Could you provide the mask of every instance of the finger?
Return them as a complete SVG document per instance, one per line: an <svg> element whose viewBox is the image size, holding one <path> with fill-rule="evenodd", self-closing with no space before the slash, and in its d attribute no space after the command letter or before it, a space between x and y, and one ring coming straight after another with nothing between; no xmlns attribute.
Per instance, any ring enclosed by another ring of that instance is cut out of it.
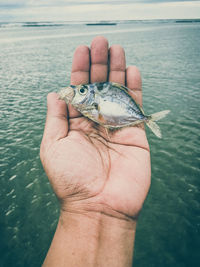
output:
<svg viewBox="0 0 200 267"><path fill-rule="evenodd" d="M126 86L133 91L132 95L135 101L141 106L142 106L142 82L140 73L138 69L134 66L129 66L126 70Z"/></svg>
<svg viewBox="0 0 200 267"><path fill-rule="evenodd" d="M89 79L90 61L90 55L89 48L86 46L80 45L82 46L77 47L77 48L75 51L73 58L71 76L71 83L72 85L85 84L89 83Z"/></svg>
<svg viewBox="0 0 200 267"><path fill-rule="evenodd" d="M82 45L78 47L77 48L75 51L72 64L71 79L71 83L72 85L87 84L89 83L89 79L90 63L90 52L88 47ZM73 105L68 105L69 113L69 117L72 118L80 116L80 113L71 106Z"/></svg>
<svg viewBox="0 0 200 267"><path fill-rule="evenodd" d="M125 73L126 65L125 58L125 54L124 50L121 46L117 45L114 45L110 47L109 52L110 60L109 79L110 82L116 82L124 85L125 83Z"/></svg>
<svg viewBox="0 0 200 267"><path fill-rule="evenodd" d="M67 106L65 102L61 100L58 99L58 95L55 93L49 93L47 97L47 114L45 128L43 137L43 141L45 142L49 142L56 141L67 136L68 132L67 108Z"/></svg>
<svg viewBox="0 0 200 267"><path fill-rule="evenodd" d="M91 44L91 62L90 79L91 83L98 82L103 82L107 81L108 69L108 42L106 38L100 36L95 38L94 38Z"/></svg>

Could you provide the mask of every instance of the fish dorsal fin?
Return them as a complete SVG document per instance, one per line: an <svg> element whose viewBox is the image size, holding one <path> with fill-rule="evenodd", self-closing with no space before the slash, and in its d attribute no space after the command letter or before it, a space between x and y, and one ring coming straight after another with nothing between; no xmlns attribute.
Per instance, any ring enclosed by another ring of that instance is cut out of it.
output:
<svg viewBox="0 0 200 267"><path fill-rule="evenodd" d="M131 97L135 104L141 111L143 114L144 116L144 111L143 110L138 103L137 104L132 95L133 92L134 94L134 91L128 88L123 85L116 83L112 82L112 85L120 89L121 90L122 90L128 94L130 97L131 95Z"/></svg>
<svg viewBox="0 0 200 267"><path fill-rule="evenodd" d="M139 105L141 112L142 110L143 115L145 115L144 112L143 108L140 106Z"/></svg>
<svg viewBox="0 0 200 267"><path fill-rule="evenodd" d="M129 88L121 84L113 82L111 82L112 85L126 92L127 93L133 93L134 91L135 90L133 89L138 90L137 88L129 89Z"/></svg>
<svg viewBox="0 0 200 267"><path fill-rule="evenodd" d="M118 83L112 82L112 85L120 89L121 90L126 91L124 92L129 93L132 91L130 89L124 86L123 85Z"/></svg>

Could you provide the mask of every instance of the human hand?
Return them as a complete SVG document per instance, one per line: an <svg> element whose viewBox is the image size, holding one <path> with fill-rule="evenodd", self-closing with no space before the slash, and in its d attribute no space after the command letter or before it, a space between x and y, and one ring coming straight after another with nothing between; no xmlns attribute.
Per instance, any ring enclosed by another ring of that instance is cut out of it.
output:
<svg viewBox="0 0 200 267"><path fill-rule="evenodd" d="M149 148L144 129L141 127L129 127L109 133L109 137L105 133L105 129L84 117L71 106L67 106L65 102L58 99L57 93L50 93L48 96L48 106L47 117L43 139L41 145L41 160L48 177L57 196L61 203L61 210L70 212L91 214L98 213L104 214L109 216L123 219L136 218L142 207L144 201L147 195L150 184L150 159ZM102 37L96 37L92 42L90 50L87 46L80 46L76 49L73 60L71 78L71 84L75 85L109 81L121 83L132 90L132 95L136 102L142 105L141 80L140 74L136 67L131 66L126 69L124 49L118 45L113 45L108 50L108 43L106 39Z"/></svg>

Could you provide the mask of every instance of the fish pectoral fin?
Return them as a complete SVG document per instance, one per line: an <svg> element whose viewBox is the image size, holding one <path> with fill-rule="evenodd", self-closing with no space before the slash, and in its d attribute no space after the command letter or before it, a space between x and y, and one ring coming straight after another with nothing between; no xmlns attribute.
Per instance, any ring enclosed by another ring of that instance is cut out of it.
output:
<svg viewBox="0 0 200 267"><path fill-rule="evenodd" d="M90 110L98 110L99 112L99 105L97 103L93 103L91 106L85 107L85 109Z"/></svg>
<svg viewBox="0 0 200 267"><path fill-rule="evenodd" d="M98 110L98 106L97 108L98 104L96 107L96 104L92 104L91 106L87 106L85 107L84 105L84 109L83 107L82 112L90 112L96 110Z"/></svg>
<svg viewBox="0 0 200 267"><path fill-rule="evenodd" d="M89 107L84 107L85 112L86 111L89 111L94 110L94 107L92 106L87 106Z"/></svg>
<svg viewBox="0 0 200 267"><path fill-rule="evenodd" d="M86 106L84 106L81 110L79 107L79 111L86 117L87 117L92 120L96 122L98 122L98 120L97 120L99 115L98 106L98 104L94 103L93 104Z"/></svg>

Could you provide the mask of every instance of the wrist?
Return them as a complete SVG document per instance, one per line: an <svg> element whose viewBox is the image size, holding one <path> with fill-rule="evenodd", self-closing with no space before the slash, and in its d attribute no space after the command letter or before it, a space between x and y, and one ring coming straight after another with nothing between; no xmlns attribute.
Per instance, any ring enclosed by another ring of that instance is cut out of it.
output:
<svg viewBox="0 0 200 267"><path fill-rule="evenodd" d="M119 222L119 224L123 224L132 227L132 225L135 225L138 218L139 213L137 210L133 212L133 209L128 208L124 205L125 206L120 206L116 209L113 205L109 205L104 201L97 197L93 198L82 198L74 199L67 198L66 200L62 200L61 203L61 215L63 214L64 218L65 216L70 214L73 215L77 214L82 215L89 218L96 219L96 221L103 220L107 221L108 220L113 218L113 220L116 219L115 221Z"/></svg>
<svg viewBox="0 0 200 267"><path fill-rule="evenodd" d="M62 235L67 237L71 236L70 243L71 249L74 250L74 255L78 251L83 256L79 257L81 260L80 266L105 266L105 261L107 266L124 266L132 266L132 262L136 227L136 221L120 219L115 217L108 216L104 214L100 213L69 213L61 212L59 223L59 227ZM87 259L83 258L87 256Z"/></svg>
<svg viewBox="0 0 200 267"><path fill-rule="evenodd" d="M119 267L131 267L132 265L134 242L136 226L136 221L122 216L121 218L115 217L98 211L82 209L76 207L76 209L72 209L72 206L68 206L68 210L61 210L59 221L51 246L46 258L43 266L53 267L60 266L60 267L69 266L73 267L78 266L86 266L90 267L97 266L101 267L102 266Z"/></svg>
<svg viewBox="0 0 200 267"><path fill-rule="evenodd" d="M73 210L65 210L61 209L59 221L59 223L64 229L70 225L73 225L78 226L79 224L83 225L85 224L92 227L92 229L96 231L96 232L100 232L103 228L104 229L106 230L110 228L115 229L120 229L123 231L135 231L137 221L134 219L130 218L123 214L119 213L115 211L110 211L101 212L98 210L83 209L81 210L77 209Z"/></svg>

